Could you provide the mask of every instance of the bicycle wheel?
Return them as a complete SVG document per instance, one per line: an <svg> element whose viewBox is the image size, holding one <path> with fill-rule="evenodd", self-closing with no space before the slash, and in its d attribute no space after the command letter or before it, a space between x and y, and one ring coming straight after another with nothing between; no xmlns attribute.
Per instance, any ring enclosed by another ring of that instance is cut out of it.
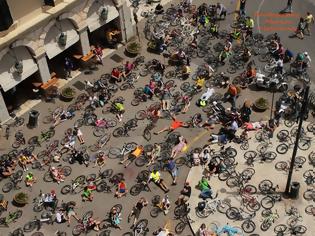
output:
<svg viewBox="0 0 315 236"><path fill-rule="evenodd" d="M11 182L9 182L3 185L5 186L2 187L2 191L5 193L7 193L11 191L14 187L14 184Z"/></svg>
<svg viewBox="0 0 315 236"><path fill-rule="evenodd" d="M303 138L300 138L298 144L299 149L300 149L304 151L308 150L311 146L311 140Z"/></svg>
<svg viewBox="0 0 315 236"><path fill-rule="evenodd" d="M146 128L147 129L144 129L143 133L143 137L146 141L150 141L152 137L151 135L151 131L150 130Z"/></svg>
<svg viewBox="0 0 315 236"><path fill-rule="evenodd" d="M37 223L35 221L31 221L27 223L26 223L23 228L24 232L30 232L34 231L37 227Z"/></svg>
<svg viewBox="0 0 315 236"><path fill-rule="evenodd" d="M120 157L121 153L121 149L120 148L112 147L114 148L110 148L109 151L108 156L110 159L114 159Z"/></svg>
<svg viewBox="0 0 315 236"><path fill-rule="evenodd" d="M105 134L105 130L104 127L94 127L93 130L93 135L96 137L100 137L104 135Z"/></svg>
<svg viewBox="0 0 315 236"><path fill-rule="evenodd" d="M265 194L269 193L273 186L273 184L270 180L266 179L264 180L263 180L259 183L258 188L259 189L261 193Z"/></svg>
<svg viewBox="0 0 315 236"><path fill-rule="evenodd" d="M227 209L226 213L226 217L231 220L233 220L238 217L239 213L240 213L238 209L235 207L229 207L231 208Z"/></svg>
<svg viewBox="0 0 315 236"><path fill-rule="evenodd" d="M12 148L17 149L19 148L21 144L20 141L16 140L12 143L12 146L11 144Z"/></svg>
<svg viewBox="0 0 315 236"><path fill-rule="evenodd" d="M65 195L66 194L70 193L72 188L70 185L66 185L61 188L61 193Z"/></svg>
<svg viewBox="0 0 315 236"><path fill-rule="evenodd" d="M239 185L238 178L236 177L230 177L230 178L226 180L226 183L228 187L233 188L238 186Z"/></svg>
<svg viewBox="0 0 315 236"><path fill-rule="evenodd" d="M267 151L269 152L264 153L264 157L265 161L271 161L275 160L276 156L277 158L277 153L272 151Z"/></svg>
<svg viewBox="0 0 315 236"><path fill-rule="evenodd" d="M118 137L122 137L124 134L124 128L123 127L120 127L116 128L113 132L113 136L117 138Z"/></svg>
<svg viewBox="0 0 315 236"><path fill-rule="evenodd" d="M140 100L137 98L133 99L132 98L131 105L134 106L138 106L140 104Z"/></svg>
<svg viewBox="0 0 315 236"><path fill-rule="evenodd" d="M226 148L225 152L228 157L234 158L237 154L237 150L235 148L229 147L227 148Z"/></svg>
<svg viewBox="0 0 315 236"><path fill-rule="evenodd" d="M244 154L244 158L247 160L248 159L255 159L256 155L257 157L257 152L252 150L248 150L250 151L246 151Z"/></svg>
<svg viewBox="0 0 315 236"><path fill-rule="evenodd" d="M96 191L99 192L111 192L111 190L109 186L107 185L106 181L101 181L103 182L98 183L96 187Z"/></svg>
<svg viewBox="0 0 315 236"><path fill-rule="evenodd" d="M141 167L145 165L145 163L146 165L148 161L147 157L146 157L142 155L143 156L141 156L137 158L136 157L135 165L139 167Z"/></svg>
<svg viewBox="0 0 315 236"><path fill-rule="evenodd" d="M159 214L161 211L161 209L157 207L154 207L150 212L150 216L154 218L156 218Z"/></svg>
<svg viewBox="0 0 315 236"><path fill-rule="evenodd" d="M257 191L257 189L254 185L248 184L244 186L243 191L249 194L255 194Z"/></svg>
<svg viewBox="0 0 315 236"><path fill-rule="evenodd" d="M232 167L235 162L235 159L231 157L226 157L228 158L224 158L223 161L224 164L228 169L231 165Z"/></svg>
<svg viewBox="0 0 315 236"><path fill-rule="evenodd" d="M284 233L287 229L287 226L284 224L280 224L276 226L275 225L274 232L278 235L284 235Z"/></svg>
<svg viewBox="0 0 315 236"><path fill-rule="evenodd" d="M260 229L263 231L267 231L270 227L271 225L272 224L267 221L265 219L260 226Z"/></svg>
<svg viewBox="0 0 315 236"><path fill-rule="evenodd" d="M180 89L184 91L185 92L187 92L190 87L190 83L189 82L185 82L181 84Z"/></svg>
<svg viewBox="0 0 315 236"><path fill-rule="evenodd" d="M80 225L76 225L73 229L72 232L73 236L77 236L84 232L84 228L83 225L79 224Z"/></svg>
<svg viewBox="0 0 315 236"><path fill-rule="evenodd" d="M181 221L181 222L178 223L175 227L175 231L177 234L181 234L184 230L186 226L186 223Z"/></svg>
<svg viewBox="0 0 315 236"><path fill-rule="evenodd" d="M225 181L231 176L229 172L225 171L224 172L220 172L218 176L219 180L221 181Z"/></svg>
<svg viewBox="0 0 315 236"><path fill-rule="evenodd" d="M270 209L274 206L275 202L273 198L269 196L264 197L261 201L261 206L265 209Z"/></svg>
<svg viewBox="0 0 315 236"><path fill-rule="evenodd" d="M130 194L133 196L135 196L139 195L142 190L142 184L136 184L132 186L130 190Z"/></svg>
<svg viewBox="0 0 315 236"><path fill-rule="evenodd" d="M315 132L315 123L309 123L307 126L307 131L313 133Z"/></svg>
<svg viewBox="0 0 315 236"><path fill-rule="evenodd" d="M277 137L281 143L282 140L283 141L287 140L287 139L289 136L289 131L287 130L282 130L277 133Z"/></svg>
<svg viewBox="0 0 315 236"><path fill-rule="evenodd" d="M247 210L251 211L256 212L260 209L261 205L258 201L251 201L249 202L248 202L246 206Z"/></svg>
<svg viewBox="0 0 315 236"><path fill-rule="evenodd" d="M141 219L140 222L139 220L135 226L134 231L139 234L141 233L139 232L145 232L147 231L148 221L147 219Z"/></svg>
<svg viewBox="0 0 315 236"><path fill-rule="evenodd" d="M284 123L286 127L291 128L295 123L295 121L293 120L284 120Z"/></svg>
<svg viewBox="0 0 315 236"><path fill-rule="evenodd" d="M314 190L306 190L303 194L304 199L308 201L313 200L315 199L315 194Z"/></svg>
<svg viewBox="0 0 315 236"><path fill-rule="evenodd" d="M298 225L293 228L293 233L291 234L296 235L301 235L305 233L306 233L307 229L308 228L302 225Z"/></svg>
<svg viewBox="0 0 315 236"><path fill-rule="evenodd" d="M253 231L257 228L256 227L255 223L251 220L245 220L242 224L241 226L242 230L246 233L250 233L255 232Z"/></svg>
<svg viewBox="0 0 315 236"><path fill-rule="evenodd" d="M255 169L251 168L247 168L241 172L241 176L242 175L244 179L251 179L251 178L255 173Z"/></svg>
<svg viewBox="0 0 315 236"><path fill-rule="evenodd" d="M110 236L111 235L111 231L109 230L105 230L101 231L98 235L99 236Z"/></svg>
<svg viewBox="0 0 315 236"><path fill-rule="evenodd" d="M70 175L72 171L72 168L69 166L65 166L63 167L62 168L62 173L65 175L63 176L67 176L66 177Z"/></svg>
<svg viewBox="0 0 315 236"><path fill-rule="evenodd" d="M49 171L45 173L43 178L45 182L53 182L53 179L51 174Z"/></svg>
<svg viewBox="0 0 315 236"><path fill-rule="evenodd" d="M285 171L289 168L288 163L284 161L279 161L281 162L277 162L275 165L275 169L279 171Z"/></svg>
<svg viewBox="0 0 315 236"><path fill-rule="evenodd" d="M22 228L18 228L16 229L12 232L13 233L9 235L11 236L24 236L24 233Z"/></svg>
<svg viewBox="0 0 315 236"><path fill-rule="evenodd" d="M41 212L42 211L44 207L43 208L43 204L35 204L33 207L33 211L36 212Z"/></svg>
<svg viewBox="0 0 315 236"><path fill-rule="evenodd" d="M306 214L315 216L315 207L313 205L309 205L305 208L305 212Z"/></svg>
<svg viewBox="0 0 315 236"><path fill-rule="evenodd" d="M145 120L143 119L147 118L147 114L145 110L140 110L136 112L135 118L138 120Z"/></svg>
<svg viewBox="0 0 315 236"><path fill-rule="evenodd" d="M285 154L288 150L289 148L287 144L283 143L279 144L276 148L276 151L280 154Z"/></svg>

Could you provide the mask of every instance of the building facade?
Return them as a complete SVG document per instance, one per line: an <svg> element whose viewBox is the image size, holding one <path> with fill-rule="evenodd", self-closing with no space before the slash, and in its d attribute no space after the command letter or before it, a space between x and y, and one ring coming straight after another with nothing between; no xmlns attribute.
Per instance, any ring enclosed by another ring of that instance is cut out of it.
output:
<svg viewBox="0 0 315 236"><path fill-rule="evenodd" d="M105 40L105 31L109 28L118 28L121 32L121 37L122 41L128 41L134 34L130 9L127 5L125 0L31 0L24 1L17 0L0 0L0 30L0 84L1 88L0 99L0 122L4 122L10 118L9 113L14 107L16 101L31 91L32 83L37 82L45 83L51 79L52 73L55 74L60 70L60 62L65 56L73 53L85 55L90 51L91 45L100 44Z"/></svg>

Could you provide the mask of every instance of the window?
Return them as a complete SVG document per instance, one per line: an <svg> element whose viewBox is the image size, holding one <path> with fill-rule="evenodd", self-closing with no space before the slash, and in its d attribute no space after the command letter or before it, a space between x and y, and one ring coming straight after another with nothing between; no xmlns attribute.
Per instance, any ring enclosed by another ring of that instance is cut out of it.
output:
<svg viewBox="0 0 315 236"><path fill-rule="evenodd" d="M0 31L4 31L8 29L13 24L13 20L11 15L9 7L6 0L0 0Z"/></svg>
<svg viewBox="0 0 315 236"><path fill-rule="evenodd" d="M55 1L53 0L44 0L44 5L46 5L54 7L55 5Z"/></svg>

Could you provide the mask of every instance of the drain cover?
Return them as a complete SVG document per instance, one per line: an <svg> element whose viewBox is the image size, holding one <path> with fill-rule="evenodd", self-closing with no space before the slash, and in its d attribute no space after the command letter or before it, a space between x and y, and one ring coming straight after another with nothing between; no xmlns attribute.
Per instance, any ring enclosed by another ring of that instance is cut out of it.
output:
<svg viewBox="0 0 315 236"><path fill-rule="evenodd" d="M78 81L74 83L73 86L74 87L79 90L81 91L85 90L85 84L83 82L79 81Z"/></svg>
<svg viewBox="0 0 315 236"><path fill-rule="evenodd" d="M113 59L112 60L118 63L123 61L124 59L117 54L115 54L109 58Z"/></svg>

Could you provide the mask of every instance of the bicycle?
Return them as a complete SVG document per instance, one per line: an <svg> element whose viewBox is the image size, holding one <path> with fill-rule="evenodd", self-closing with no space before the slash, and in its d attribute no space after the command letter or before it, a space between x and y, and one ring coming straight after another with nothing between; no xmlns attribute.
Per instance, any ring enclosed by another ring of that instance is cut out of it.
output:
<svg viewBox="0 0 315 236"><path fill-rule="evenodd" d="M230 236L243 236L243 230L240 228L236 226L231 226L228 224L224 225L223 227L219 227L216 223L212 222L211 224L210 222L210 228L212 232L219 236L225 233Z"/></svg>
<svg viewBox="0 0 315 236"><path fill-rule="evenodd" d="M131 119L133 120L130 120L125 123L124 123L122 127L119 127L114 130L112 134L113 134L113 136L117 138L120 137L129 137L129 133L131 130L135 130L135 129L137 126L137 120L135 119Z"/></svg>
<svg viewBox="0 0 315 236"><path fill-rule="evenodd" d="M281 194L273 194L271 195L265 196L265 197L261 199L261 206L265 209L269 210L269 209L273 208L274 205L276 201L281 201L282 199L282 198Z"/></svg>
<svg viewBox="0 0 315 236"><path fill-rule="evenodd" d="M35 228L38 232L41 228L43 223L52 224L53 224L53 217L52 213L48 212L50 213L44 213L42 214L40 219L39 219L35 216L34 220L32 220L25 224L23 228L24 232L31 232L35 230Z"/></svg>
<svg viewBox="0 0 315 236"><path fill-rule="evenodd" d="M152 199L151 202L153 206L153 207L150 212L150 216L154 218L155 218L160 214L158 213L164 212L163 207L161 200L161 197L159 195L155 195Z"/></svg>
<svg viewBox="0 0 315 236"><path fill-rule="evenodd" d="M256 225L255 224L252 220L256 215L255 212L251 213L249 213L245 212L242 208L239 209L235 207L229 207L231 208L227 209L226 214L227 218L234 221L243 221L242 225L241 226L242 230L246 233L251 233L256 229Z"/></svg>
<svg viewBox="0 0 315 236"><path fill-rule="evenodd" d="M279 187L279 185L273 186L273 185L272 181L271 181L267 179L263 180L259 183L258 188L262 194L266 195L267 194L271 194L275 192Z"/></svg>
<svg viewBox="0 0 315 236"><path fill-rule="evenodd" d="M100 225L100 229L108 229L110 227L117 227L117 226L113 219L111 215L111 213L107 213L106 216L106 217L108 217L103 220L102 221ZM113 208L114 210L115 208L118 215L119 219L121 219L120 216L122 210L122 206L121 204L117 204L115 205L111 208L110 212L112 212Z"/></svg>
<svg viewBox="0 0 315 236"><path fill-rule="evenodd" d="M147 182L150 174L147 170L143 170L145 171L141 171L136 178L137 182L136 184L131 187L130 192L130 193L132 196L136 196L140 194L140 192L144 191L151 192L151 190Z"/></svg>
<svg viewBox="0 0 315 236"><path fill-rule="evenodd" d="M39 136L35 136L31 137L28 141L28 144L31 145L42 146L40 145L44 142L48 142L55 134L55 130L52 128L48 129L50 130L45 131L41 131L41 134Z"/></svg>
<svg viewBox="0 0 315 236"><path fill-rule="evenodd" d="M43 123L46 124L50 124L54 123L57 119L63 112L63 108L62 107L58 107L53 111L50 109L48 109L48 112L51 113L43 118Z"/></svg>
<svg viewBox="0 0 315 236"><path fill-rule="evenodd" d="M109 149L109 153L108 154L109 158L113 159L118 158L122 158L126 155L130 154L137 146L138 145L134 142L130 142L128 143L124 143L123 147L121 148L113 147Z"/></svg>
<svg viewBox="0 0 315 236"><path fill-rule="evenodd" d="M286 234L291 235L302 235L306 233L307 229L305 226L301 225L289 226L289 227L283 224L282 224L275 226L274 231L276 234L276 236L281 236Z"/></svg>
<svg viewBox="0 0 315 236"><path fill-rule="evenodd" d="M309 164L313 166L314 168L315 166L315 152L313 151L311 152L310 152L308 156Z"/></svg>
<svg viewBox="0 0 315 236"><path fill-rule="evenodd" d="M133 230L134 234L134 236L146 235L147 232L149 232L149 230L147 226L148 224L148 220L146 219L142 219L138 221L135 226Z"/></svg>
<svg viewBox="0 0 315 236"><path fill-rule="evenodd" d="M57 166L58 171L60 174L65 176L66 177L70 175L72 171L72 168L69 166L65 166L61 167L61 164L58 168ZM53 182L54 180L54 176L53 178L52 174L50 170L48 171L44 174L43 179L46 182Z"/></svg>
<svg viewBox="0 0 315 236"><path fill-rule="evenodd" d="M281 171L288 172L290 167L290 162L282 161L280 161L275 164L275 169L279 171ZM297 171L302 168L304 163L306 162L306 158L302 156L297 156L295 159L294 165L294 169Z"/></svg>
<svg viewBox="0 0 315 236"><path fill-rule="evenodd" d="M279 219L279 214L277 213L277 209L274 213L270 210L265 210L267 211L263 211L262 217L264 217L262 221L262 225L261 223L260 228L262 231L267 231L275 221L275 220Z"/></svg>
<svg viewBox="0 0 315 236"><path fill-rule="evenodd" d="M277 154L276 153L272 151L258 152L258 153L254 151L250 150L251 151L246 151L244 154L245 164L247 164L249 166L254 166L254 163L256 159L259 159L260 161L260 163L267 162L272 162L277 156Z"/></svg>
<svg viewBox="0 0 315 236"><path fill-rule="evenodd" d="M190 218L188 214L185 215L181 217L175 217L180 220L180 222L176 224L175 228L175 232L178 234L181 234L184 230L188 224L191 224L195 222L195 221Z"/></svg>
<svg viewBox="0 0 315 236"><path fill-rule="evenodd" d="M13 222L17 222L15 221L21 217L23 213L22 210L18 210L14 212L9 212L8 216L0 218L0 226L10 227L9 226L9 224Z"/></svg>
<svg viewBox="0 0 315 236"><path fill-rule="evenodd" d="M79 224L74 227L72 231L72 234L75 236L77 236L81 234L81 233L85 233L86 234L91 230L88 226L88 222L89 220L93 215L93 211L89 211L87 212L83 215L82 219L79 223Z"/></svg>
<svg viewBox="0 0 315 236"><path fill-rule="evenodd" d="M18 149L21 145L25 145L26 143L24 136L24 135L21 130L20 130L16 132L15 135L15 140L12 144L12 148Z"/></svg>
<svg viewBox="0 0 315 236"><path fill-rule="evenodd" d="M231 207L228 201L224 200L217 199L210 202L207 199L203 201L199 203L198 202L198 206L196 209L196 213L197 217L201 218L205 218L209 216L210 214L214 214L217 211L221 213L226 214L227 209L228 209Z"/></svg>
<svg viewBox="0 0 315 236"><path fill-rule="evenodd" d="M155 123L151 121L145 128L142 135L143 137L146 141L150 141L151 139L151 129L152 131L155 127L156 126Z"/></svg>
<svg viewBox="0 0 315 236"><path fill-rule="evenodd" d="M88 147L91 152L96 152L103 148L108 142L110 140L111 136L111 134L104 134L103 137L100 138L95 144Z"/></svg>
<svg viewBox="0 0 315 236"><path fill-rule="evenodd" d="M7 183L3 185L2 190L5 193L7 193L14 189L14 190L18 190L22 188L18 185L22 180L23 172L21 169L10 176L10 182Z"/></svg>
<svg viewBox="0 0 315 236"><path fill-rule="evenodd" d="M61 189L61 193L65 195L70 193L71 194L77 194L84 190L86 179L87 178L83 175L80 175L72 181L71 180L71 185L64 185Z"/></svg>
<svg viewBox="0 0 315 236"><path fill-rule="evenodd" d="M114 119L104 119L106 118L98 120L97 120L95 124L95 128L94 126L93 131L94 136L99 137L103 136L105 133L105 129L108 129L116 126L117 125L117 121Z"/></svg>

